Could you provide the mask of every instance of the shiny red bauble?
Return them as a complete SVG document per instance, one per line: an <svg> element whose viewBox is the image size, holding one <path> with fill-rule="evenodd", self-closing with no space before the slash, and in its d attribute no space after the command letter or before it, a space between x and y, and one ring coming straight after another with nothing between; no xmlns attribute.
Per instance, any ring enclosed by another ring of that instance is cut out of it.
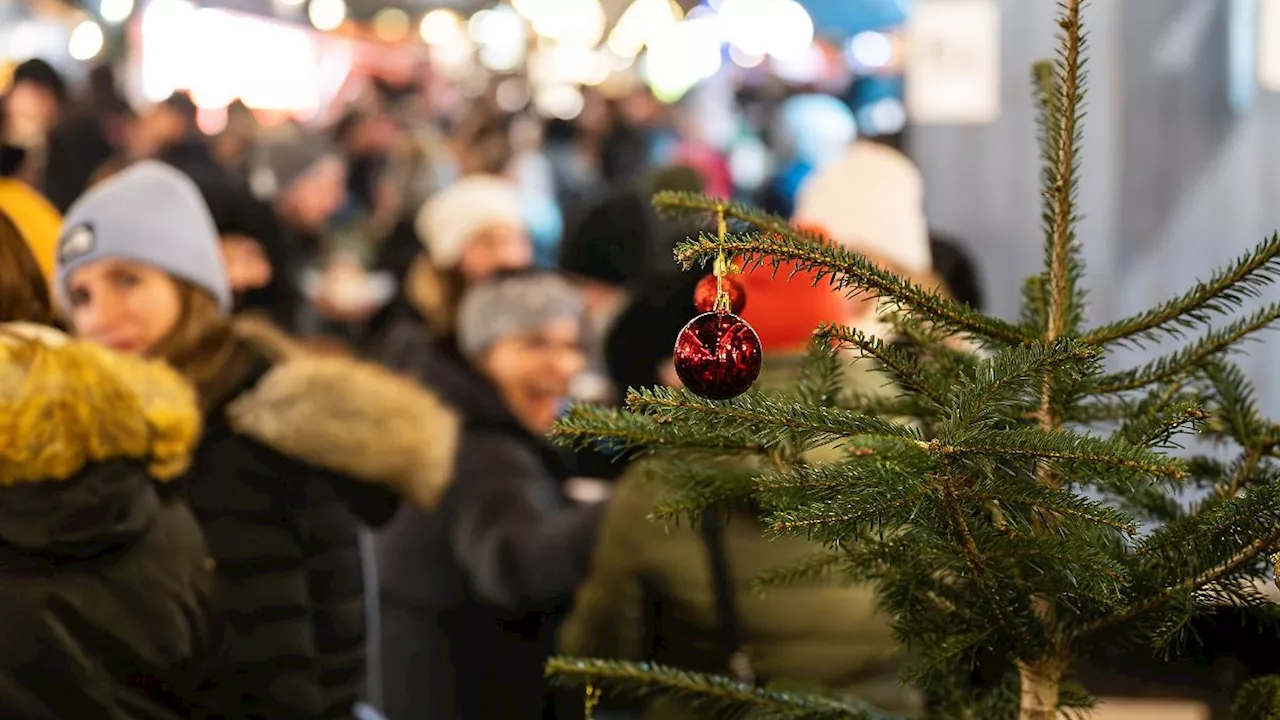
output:
<svg viewBox="0 0 1280 720"><path fill-rule="evenodd" d="M694 295L694 302L696 309L700 312L712 312L716 310L715 304L717 295L717 277L713 274L707 274L696 284ZM741 314L746 305L747 297L745 285L739 276L735 274L727 274L723 279L723 287L730 300L731 312L736 315Z"/></svg>
<svg viewBox="0 0 1280 720"><path fill-rule="evenodd" d="M749 323L734 314L709 312L695 317L679 333L674 350L674 364L678 377L690 391L701 397L712 400L727 400L746 392L759 376L762 365L762 347L759 337Z"/></svg>

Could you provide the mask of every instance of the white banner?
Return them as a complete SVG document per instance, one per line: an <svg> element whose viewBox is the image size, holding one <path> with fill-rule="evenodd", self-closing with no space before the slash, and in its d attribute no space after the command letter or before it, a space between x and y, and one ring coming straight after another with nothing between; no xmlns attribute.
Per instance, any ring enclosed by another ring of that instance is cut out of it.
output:
<svg viewBox="0 0 1280 720"><path fill-rule="evenodd" d="M921 0L912 11L907 30L906 102L909 121L914 124L983 124L995 121L1000 113L1001 69L1000 9L997 0Z"/></svg>
<svg viewBox="0 0 1280 720"><path fill-rule="evenodd" d="M1280 0L1260 0L1257 43L1258 51L1258 81L1264 90L1271 92L1280 92Z"/></svg>

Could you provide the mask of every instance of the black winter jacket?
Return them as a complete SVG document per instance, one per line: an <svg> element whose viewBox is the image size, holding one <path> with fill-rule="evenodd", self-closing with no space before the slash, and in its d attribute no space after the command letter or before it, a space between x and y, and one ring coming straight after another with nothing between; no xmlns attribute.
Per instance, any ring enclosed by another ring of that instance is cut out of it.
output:
<svg viewBox="0 0 1280 720"><path fill-rule="evenodd" d="M555 627L577 582L585 575L600 508L572 504L563 494L564 465L556 451L518 424L506 409L495 390L446 348L420 355L419 375L462 413L464 430L456 460L455 478L438 510L431 514L405 509L376 539L381 589L384 709L390 720L513 720L542 717L546 699L541 668L553 649Z"/></svg>
<svg viewBox="0 0 1280 720"><path fill-rule="evenodd" d="M446 477L435 454L451 451L455 420L431 396L405 381L351 361L284 356L279 348L240 337L218 392L205 391L206 427L192 470L181 486L204 529L217 566L227 618L218 701L249 718L267 720L349 718L363 688L365 644L364 592L357 536L359 525L381 526L395 514L402 492L420 505L429 505Z"/></svg>

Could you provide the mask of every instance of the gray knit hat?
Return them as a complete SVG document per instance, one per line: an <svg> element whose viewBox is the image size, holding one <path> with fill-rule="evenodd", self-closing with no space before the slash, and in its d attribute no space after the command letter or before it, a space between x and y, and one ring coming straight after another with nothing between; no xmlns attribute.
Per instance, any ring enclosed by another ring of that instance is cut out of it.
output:
<svg viewBox="0 0 1280 720"><path fill-rule="evenodd" d="M460 305L456 335L458 348L465 357L472 359L483 353L497 340L516 334L528 332L554 321L567 318L580 320L584 317L585 306L579 292L559 275L547 272L534 272L502 277L484 283L467 292Z"/></svg>
<svg viewBox="0 0 1280 720"><path fill-rule="evenodd" d="M219 237L209 210L194 182L184 174L168 165L154 161L142 161L130 167L93 188L72 205L65 217L59 242L56 269L58 291L65 302L69 294L68 281L70 274L78 268L103 259L123 259L151 265L210 293L225 314L232 310L232 295L219 245Z"/></svg>

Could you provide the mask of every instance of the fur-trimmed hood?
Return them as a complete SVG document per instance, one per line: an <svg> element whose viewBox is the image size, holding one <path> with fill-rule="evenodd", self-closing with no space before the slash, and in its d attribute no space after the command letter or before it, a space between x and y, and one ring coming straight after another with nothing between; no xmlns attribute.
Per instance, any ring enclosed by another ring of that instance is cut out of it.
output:
<svg viewBox="0 0 1280 720"><path fill-rule="evenodd" d="M163 364L116 353L91 343L75 341L49 327L24 323L0 323L0 486L70 479L89 463L118 459L144 460L153 479L169 480L185 471L201 431L201 418L194 391L182 377Z"/></svg>
<svg viewBox="0 0 1280 720"><path fill-rule="evenodd" d="M227 415L233 429L287 455L356 480L391 487L413 506L435 508L451 482L460 426L458 418L439 398L413 381L394 374L377 365L338 357L313 355L279 331L259 321L238 320L235 324L236 334L272 356L276 364L251 388L227 405Z"/></svg>
<svg viewBox="0 0 1280 720"><path fill-rule="evenodd" d="M173 479L187 469L201 430L201 415L193 387L165 364L119 354L89 343L73 341L50 327L16 323L0 325L0 540L3 547L31 549L60 556L89 555L144 532L161 506L153 483Z"/></svg>

